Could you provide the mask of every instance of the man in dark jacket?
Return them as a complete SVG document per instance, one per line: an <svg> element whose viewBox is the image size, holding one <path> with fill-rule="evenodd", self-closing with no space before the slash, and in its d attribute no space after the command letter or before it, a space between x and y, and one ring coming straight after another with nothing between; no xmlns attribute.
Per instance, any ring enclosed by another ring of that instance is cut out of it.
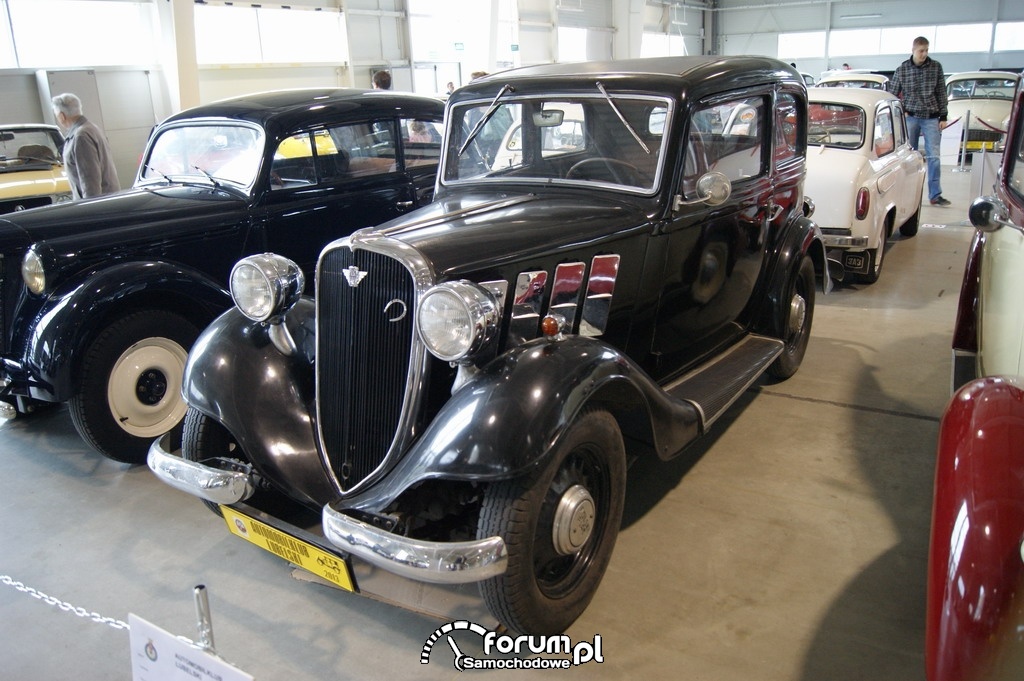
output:
<svg viewBox="0 0 1024 681"><path fill-rule="evenodd" d="M108 194L119 191L120 187L108 142L100 128L86 119L82 112L81 100L75 94L65 93L52 98L53 111L58 125L66 136L63 157L65 168L72 191L75 200Z"/></svg>
<svg viewBox="0 0 1024 681"><path fill-rule="evenodd" d="M924 135L925 153L928 177L928 191L930 203L937 206L947 206L951 203L942 196L940 181L940 151L941 131L947 124L947 98L945 80L942 65L928 56L929 42L924 36L914 39L912 56L898 67L889 85L889 90L902 99L907 116L908 132L912 148L918 149L920 134Z"/></svg>

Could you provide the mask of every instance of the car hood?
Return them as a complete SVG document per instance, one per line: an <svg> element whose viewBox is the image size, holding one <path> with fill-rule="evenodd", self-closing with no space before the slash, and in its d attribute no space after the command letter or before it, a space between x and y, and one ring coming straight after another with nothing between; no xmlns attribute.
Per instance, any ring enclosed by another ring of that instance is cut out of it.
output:
<svg viewBox="0 0 1024 681"><path fill-rule="evenodd" d="M23 170L18 172L7 172L0 175L0 200L6 200L64 193L70 192L70 186L61 166L53 166L46 169Z"/></svg>
<svg viewBox="0 0 1024 681"><path fill-rule="evenodd" d="M533 254L549 254L574 245L617 239L630 230L650 230L652 222L639 205L609 198L596 198L591 194L584 200L577 194L551 195L513 194L496 197L492 194L465 194L443 198L425 207L376 228L360 231L359 235L379 233L408 244L429 259L438 280L444 280L465 272L515 259L529 258Z"/></svg>
<svg viewBox="0 0 1024 681"><path fill-rule="evenodd" d="M157 187L135 188L118 193L86 200L54 205L0 216L0 252L7 252L14 248L24 248L36 242L88 234L91 241L102 231L120 232L142 226L156 230L161 225L179 224L192 218L213 215L238 210L241 199L236 195L204 186L165 185ZM152 233L147 232L147 237L152 239Z"/></svg>

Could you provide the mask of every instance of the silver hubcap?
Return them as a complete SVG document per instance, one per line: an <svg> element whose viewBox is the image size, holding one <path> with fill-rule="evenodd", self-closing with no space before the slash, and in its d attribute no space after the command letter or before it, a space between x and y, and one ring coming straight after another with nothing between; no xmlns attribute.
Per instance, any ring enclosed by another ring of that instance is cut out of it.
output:
<svg viewBox="0 0 1024 681"><path fill-rule="evenodd" d="M593 497L583 485L575 484L563 493L555 512L552 537L555 550L561 555L570 555L580 550L591 536L595 527L596 509Z"/></svg>
<svg viewBox="0 0 1024 681"><path fill-rule="evenodd" d="M791 300L791 307L789 317L789 331L790 335L799 333L803 327L806 313L806 302L803 296L799 294L795 294Z"/></svg>

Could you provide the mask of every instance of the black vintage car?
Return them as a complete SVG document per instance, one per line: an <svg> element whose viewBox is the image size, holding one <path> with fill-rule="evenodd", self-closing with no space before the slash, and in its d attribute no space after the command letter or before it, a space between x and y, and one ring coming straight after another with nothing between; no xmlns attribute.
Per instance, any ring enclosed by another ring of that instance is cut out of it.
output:
<svg viewBox="0 0 1024 681"><path fill-rule="evenodd" d="M0 396L7 411L30 411L41 402L69 402L74 425L87 442L116 461L143 463L151 440L179 423L187 408L180 395L181 376L188 350L201 329L232 304L227 288L229 271L240 257L272 250L290 257L311 276L322 246L357 229L385 222L431 200L440 155L443 105L439 100L407 94L349 89L311 89L254 94L199 107L172 116L152 132L133 188L114 195L3 216L0 222L2 320L0 335Z"/></svg>
<svg viewBox="0 0 1024 681"><path fill-rule="evenodd" d="M232 531L342 586L405 602L400 588L381 589L381 572L426 584L477 584L491 615L514 632L560 633L585 610L600 582L617 536L623 509L627 462L642 455L670 459L702 435L763 372L782 380L799 369L810 335L817 275L829 285L820 231L804 214L806 91L798 72L771 58L690 58L534 66L477 79L451 96L446 114L444 153L434 204L332 243L317 264L315 300L302 296L301 268L283 257L266 253L239 261L232 273L235 307L206 329L189 357L183 389L189 406L180 453L169 435L153 443L148 464L163 480L217 505Z"/></svg>

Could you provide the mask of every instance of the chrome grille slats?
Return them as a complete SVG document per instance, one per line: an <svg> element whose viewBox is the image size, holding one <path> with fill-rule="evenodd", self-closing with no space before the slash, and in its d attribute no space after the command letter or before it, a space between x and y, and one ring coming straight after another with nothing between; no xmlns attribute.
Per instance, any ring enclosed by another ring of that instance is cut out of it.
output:
<svg viewBox="0 0 1024 681"><path fill-rule="evenodd" d="M413 278L401 261L380 253L341 246L323 252L317 274L317 362L318 428L323 451L341 491L348 492L372 475L385 461L402 427L410 375L414 370L414 314L416 291ZM346 276L346 271L353 266L366 274L355 287L350 282L359 276Z"/></svg>

